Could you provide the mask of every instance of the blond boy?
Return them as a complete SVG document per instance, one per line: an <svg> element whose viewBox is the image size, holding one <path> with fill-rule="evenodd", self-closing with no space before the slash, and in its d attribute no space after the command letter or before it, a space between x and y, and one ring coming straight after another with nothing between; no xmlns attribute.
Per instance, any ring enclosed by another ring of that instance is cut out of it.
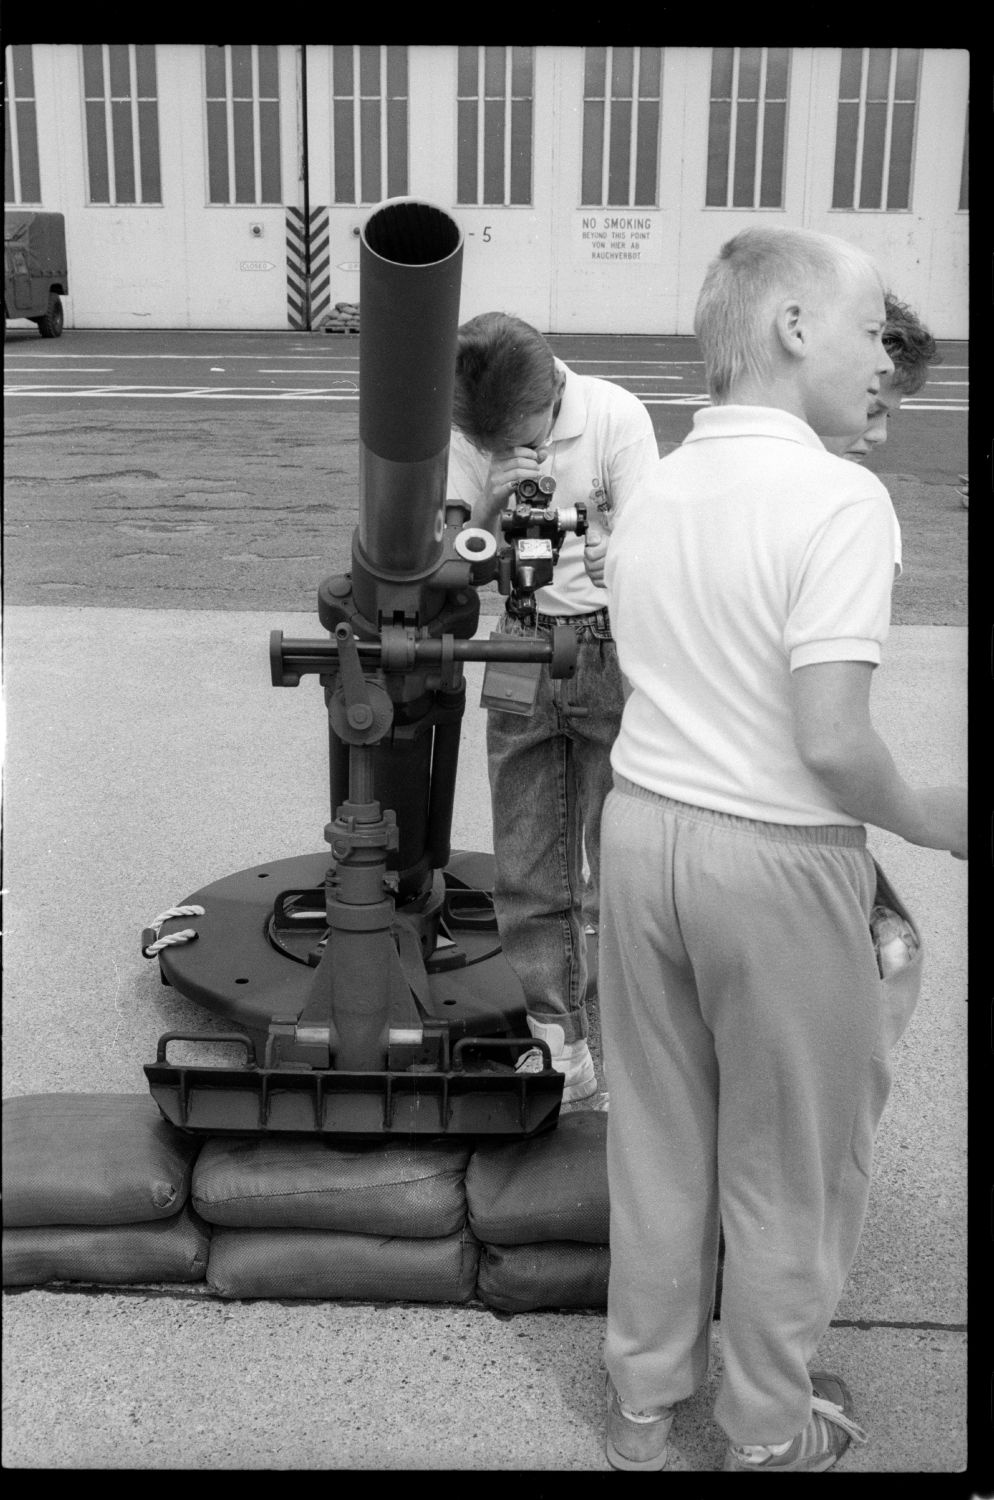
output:
<svg viewBox="0 0 994 1500"><path fill-rule="evenodd" d="M706 1374L720 1221L725 1237L721 1330L724 1367L714 1414L728 1437L726 1471L816 1472L832 1466L851 1440L864 1441L842 1380L807 1368L828 1325L856 1250L867 1202L873 1137L890 1086L884 1039L908 1020L887 1016L868 926L876 879L863 825L870 822L926 847L966 855L966 799L963 787L912 788L903 779L869 718L869 687L888 628L897 519L877 477L826 452L822 440L860 433L893 365L884 347L884 291L873 263L847 243L806 231L749 229L727 243L707 274L696 316L713 406L698 412L686 442L658 463L619 515L605 564L621 668L632 687L611 759L616 780L603 815L601 978L605 1066L613 1100L608 1128L611 1264L605 1356L609 1374L607 1457L619 1469L662 1469L674 1405L695 1391Z"/></svg>

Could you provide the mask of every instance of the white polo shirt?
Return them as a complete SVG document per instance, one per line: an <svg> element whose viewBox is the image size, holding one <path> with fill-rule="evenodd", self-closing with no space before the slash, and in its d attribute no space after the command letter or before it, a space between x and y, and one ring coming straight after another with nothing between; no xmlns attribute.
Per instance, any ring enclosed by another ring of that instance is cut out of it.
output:
<svg viewBox="0 0 994 1500"><path fill-rule="evenodd" d="M591 530L608 531L644 470L658 461L658 447L649 413L638 397L610 381L579 375L557 359L556 372L567 377L559 412L547 443L548 455L539 472L556 479L555 506L568 507L582 501L587 505ZM583 563L584 539L570 532L562 545L552 584L536 592L537 609L543 614L568 616L592 612L607 607L607 592L591 583ZM474 447L459 431L453 431L450 445L447 496L475 504L485 491L492 458Z"/></svg>
<svg viewBox="0 0 994 1500"><path fill-rule="evenodd" d="M632 687L611 759L614 769L638 785L681 801L754 819L788 824L859 823L836 805L825 787L803 764L794 745L789 673L804 665L845 659L878 663L888 630L898 524L887 490L873 473L829 454L807 423L775 407L721 406L699 410L685 443L657 463L620 515L607 552L606 577L621 668Z"/></svg>

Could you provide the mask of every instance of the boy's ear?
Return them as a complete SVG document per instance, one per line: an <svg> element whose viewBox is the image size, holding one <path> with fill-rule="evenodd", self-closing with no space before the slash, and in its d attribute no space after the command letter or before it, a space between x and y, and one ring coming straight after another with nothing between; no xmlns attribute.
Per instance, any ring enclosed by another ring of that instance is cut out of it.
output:
<svg viewBox="0 0 994 1500"><path fill-rule="evenodd" d="M794 358L802 358L806 355L807 337L807 329L801 306L795 299L786 299L776 307L775 326L778 340L785 353Z"/></svg>

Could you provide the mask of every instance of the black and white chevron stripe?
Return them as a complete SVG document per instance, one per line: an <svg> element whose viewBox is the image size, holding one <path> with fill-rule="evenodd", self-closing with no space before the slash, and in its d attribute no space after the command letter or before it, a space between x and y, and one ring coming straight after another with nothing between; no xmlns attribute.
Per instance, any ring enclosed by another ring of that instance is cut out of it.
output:
<svg viewBox="0 0 994 1500"><path fill-rule="evenodd" d="M311 208L310 217L311 243L310 250L310 327L317 330L321 327L330 310L330 245L329 212L325 205Z"/></svg>
<svg viewBox="0 0 994 1500"><path fill-rule="evenodd" d="M295 329L304 329L307 325L304 225L304 216L301 209L291 206L286 208L287 290L287 314L289 326Z"/></svg>
<svg viewBox="0 0 994 1500"><path fill-rule="evenodd" d="M329 216L327 206L319 205L310 209L310 284L308 289L306 271L306 255L303 210L290 206L286 210L287 285L287 314L289 326L296 329L317 328L329 311L330 297L330 253Z"/></svg>

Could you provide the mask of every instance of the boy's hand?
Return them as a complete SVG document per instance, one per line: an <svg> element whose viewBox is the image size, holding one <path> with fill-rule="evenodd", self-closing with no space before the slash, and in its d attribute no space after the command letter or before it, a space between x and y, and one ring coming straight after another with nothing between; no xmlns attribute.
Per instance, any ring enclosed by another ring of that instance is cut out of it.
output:
<svg viewBox="0 0 994 1500"><path fill-rule="evenodd" d="M542 464L547 456L549 450L518 447L492 457L485 496L474 509L471 524L493 529L499 514L511 504L513 491L522 479L539 477Z"/></svg>
<svg viewBox="0 0 994 1500"><path fill-rule="evenodd" d="M947 848L954 857L963 860L968 860L968 809L967 792L965 786L943 786L924 789L921 794L921 799L930 822L943 833L942 847Z"/></svg>
<svg viewBox="0 0 994 1500"><path fill-rule="evenodd" d="M597 587L604 588L605 561L610 535L588 529L584 551L584 563L589 578Z"/></svg>

